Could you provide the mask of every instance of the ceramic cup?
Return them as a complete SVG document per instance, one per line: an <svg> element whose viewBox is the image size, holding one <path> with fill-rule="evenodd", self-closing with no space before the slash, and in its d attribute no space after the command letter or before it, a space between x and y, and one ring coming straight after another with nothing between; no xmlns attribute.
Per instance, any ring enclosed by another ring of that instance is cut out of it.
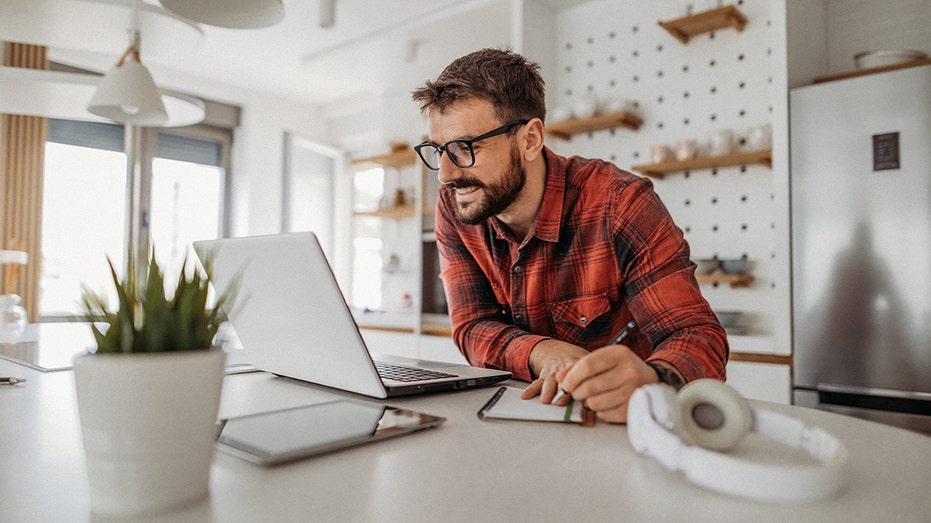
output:
<svg viewBox="0 0 931 523"><path fill-rule="evenodd" d="M616 98L612 98L604 101L601 105L601 112L605 114L612 114L622 112L633 112L635 106L633 100L628 100Z"/></svg>
<svg viewBox="0 0 931 523"><path fill-rule="evenodd" d="M732 131L728 129L722 129L711 133L709 139L709 153L714 156L726 155L733 152L735 145L735 137Z"/></svg>
<svg viewBox="0 0 931 523"><path fill-rule="evenodd" d="M676 145L675 156L677 160L682 161L698 158L699 146L697 140L679 140Z"/></svg>
<svg viewBox="0 0 931 523"><path fill-rule="evenodd" d="M551 110L548 119L551 122L560 122L568 120L572 118L572 113L570 109L561 106Z"/></svg>
<svg viewBox="0 0 931 523"><path fill-rule="evenodd" d="M751 128L747 137L747 145L750 150L765 150L771 148L772 140L772 134L771 127L768 123Z"/></svg>
<svg viewBox="0 0 931 523"><path fill-rule="evenodd" d="M673 156L671 149L667 145L661 144L655 144L652 149L652 159L653 163L662 163L667 162L672 160Z"/></svg>
<svg viewBox="0 0 931 523"><path fill-rule="evenodd" d="M593 96L588 96L576 100L572 105L572 113L574 118L581 119L591 117L595 115L598 107L598 100Z"/></svg>

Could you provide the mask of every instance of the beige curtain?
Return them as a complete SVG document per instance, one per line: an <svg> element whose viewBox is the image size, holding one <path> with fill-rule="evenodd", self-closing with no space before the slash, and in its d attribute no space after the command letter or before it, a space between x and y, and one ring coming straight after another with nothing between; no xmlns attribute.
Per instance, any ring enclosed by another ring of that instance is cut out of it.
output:
<svg viewBox="0 0 931 523"><path fill-rule="evenodd" d="M44 152L47 130L47 118L8 114L2 114L0 125L0 248L26 251L29 255L29 263L24 266L4 266L2 278L3 292L19 294L23 299L22 305L26 308L30 322L38 322L38 303L41 235L42 193L44 162ZM5 42L3 64L9 66L36 69L49 69L47 47L9 42Z"/></svg>

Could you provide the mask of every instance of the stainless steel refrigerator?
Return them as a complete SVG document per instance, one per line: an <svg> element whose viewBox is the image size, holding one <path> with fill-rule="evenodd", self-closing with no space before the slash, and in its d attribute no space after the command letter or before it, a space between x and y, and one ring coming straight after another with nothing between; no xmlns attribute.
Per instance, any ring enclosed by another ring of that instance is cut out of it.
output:
<svg viewBox="0 0 931 523"><path fill-rule="evenodd" d="M793 397L796 404L840 412L931 434L931 64L792 89L790 98L793 372Z"/></svg>

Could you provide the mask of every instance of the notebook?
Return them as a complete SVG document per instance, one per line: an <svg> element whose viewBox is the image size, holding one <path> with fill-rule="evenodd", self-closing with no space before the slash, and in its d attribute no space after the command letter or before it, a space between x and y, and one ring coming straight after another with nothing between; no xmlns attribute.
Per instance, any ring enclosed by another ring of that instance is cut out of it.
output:
<svg viewBox="0 0 931 523"><path fill-rule="evenodd" d="M436 362L370 353L354 320L316 236L309 232L302 232L193 242L195 251L206 267L212 284L218 293L223 294L238 280L237 301L226 312L247 356L256 368L282 376L377 398L478 387L503 381L511 377L509 372L450 363ZM405 376L382 378L378 368L399 367ZM427 373L427 377L414 377L419 372Z"/></svg>
<svg viewBox="0 0 931 523"><path fill-rule="evenodd" d="M571 398L566 406L541 403L538 398L524 399L520 397L523 389L512 387L500 387L477 414L479 419L486 420L532 421L543 422L570 423L586 426L593 426L595 422L595 415L593 411L585 407L582 401L576 401Z"/></svg>

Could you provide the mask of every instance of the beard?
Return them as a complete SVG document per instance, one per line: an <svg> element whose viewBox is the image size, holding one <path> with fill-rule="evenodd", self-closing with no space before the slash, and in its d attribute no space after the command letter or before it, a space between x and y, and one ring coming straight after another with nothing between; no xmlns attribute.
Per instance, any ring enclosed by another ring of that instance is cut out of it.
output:
<svg viewBox="0 0 931 523"><path fill-rule="evenodd" d="M526 171L521 164L520 157L516 147L512 147L508 169L499 183L485 184L476 179L463 177L446 185L456 204L455 209L457 220L467 225L477 225L507 209L517 198L523 189L526 182ZM482 190L484 195L479 201L467 204L460 204L454 189L476 187Z"/></svg>

